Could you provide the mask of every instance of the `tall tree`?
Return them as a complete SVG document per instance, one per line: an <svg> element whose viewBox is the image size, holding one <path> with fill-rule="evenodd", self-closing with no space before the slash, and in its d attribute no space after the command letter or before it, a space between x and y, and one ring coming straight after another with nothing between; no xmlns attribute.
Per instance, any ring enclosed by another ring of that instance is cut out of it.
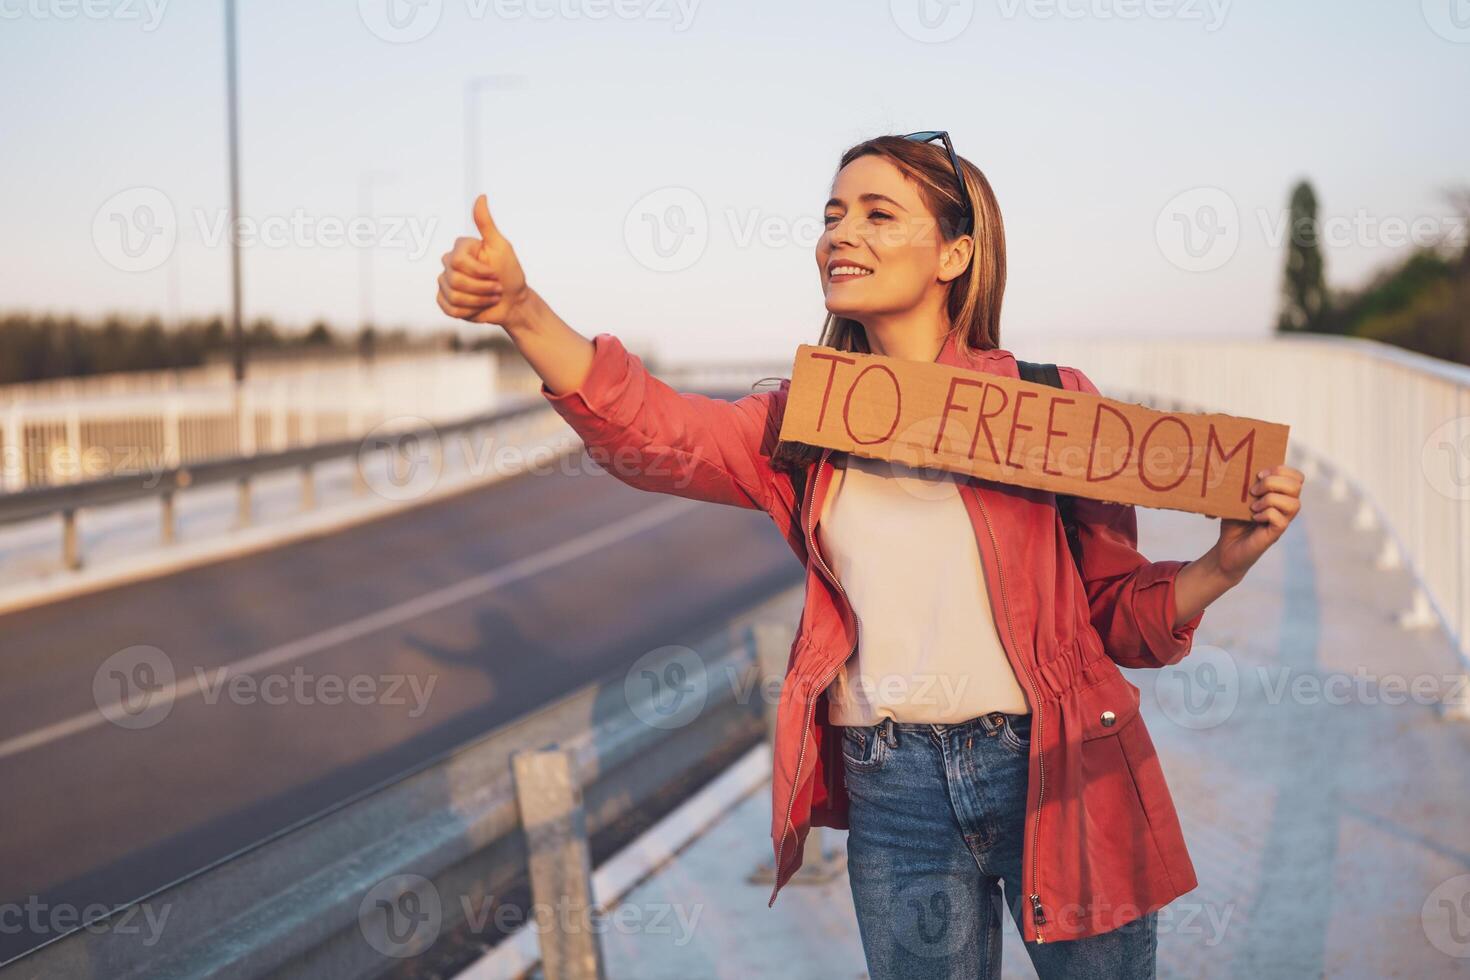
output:
<svg viewBox="0 0 1470 980"><path fill-rule="evenodd" d="M1324 329L1327 310L1327 296L1324 279L1324 266L1319 233L1317 200L1309 182L1303 180L1293 189L1290 199L1289 235L1282 288L1282 302L1277 324L1277 331L1320 331Z"/></svg>

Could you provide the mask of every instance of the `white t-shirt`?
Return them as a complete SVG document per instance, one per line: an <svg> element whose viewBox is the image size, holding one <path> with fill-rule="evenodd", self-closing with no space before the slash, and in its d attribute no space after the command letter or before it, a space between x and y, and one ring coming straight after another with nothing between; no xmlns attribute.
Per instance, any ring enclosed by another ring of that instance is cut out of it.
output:
<svg viewBox="0 0 1470 980"><path fill-rule="evenodd" d="M957 724L992 711L1028 713L1026 697L1004 652L991 609L974 530L953 473L849 454L836 470L817 525L821 551L849 597L860 622L857 650L828 686L830 722L842 725L874 725L889 716L896 722Z"/></svg>

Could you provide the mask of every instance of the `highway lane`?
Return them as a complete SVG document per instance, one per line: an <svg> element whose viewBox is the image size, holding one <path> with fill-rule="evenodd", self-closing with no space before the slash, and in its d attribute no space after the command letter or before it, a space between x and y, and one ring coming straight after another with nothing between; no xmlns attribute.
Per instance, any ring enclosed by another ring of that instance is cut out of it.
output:
<svg viewBox="0 0 1470 980"><path fill-rule="evenodd" d="M721 619L800 579L800 568L765 514L641 492L577 465L578 472L526 475L414 508L346 531L0 617L0 786L5 787L0 852L0 905L23 903L65 909L130 900L209 863L667 644L690 643ZM104 717L137 679L160 685L161 669L174 673L173 697L154 697L139 714ZM0 961L44 937L0 931Z"/></svg>

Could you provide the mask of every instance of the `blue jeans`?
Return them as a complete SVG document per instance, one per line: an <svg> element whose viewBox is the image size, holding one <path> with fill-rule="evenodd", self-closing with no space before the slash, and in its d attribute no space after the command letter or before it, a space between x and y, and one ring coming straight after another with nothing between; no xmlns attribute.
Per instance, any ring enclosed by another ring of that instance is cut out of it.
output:
<svg viewBox="0 0 1470 980"><path fill-rule="evenodd" d="M848 872L869 975L874 980L986 980L1001 976L1001 890L1019 929L1024 885L1022 871L1031 715L995 712L958 724L885 723L871 727L846 726L843 731L844 766L849 798ZM1024 944L1039 978L1155 978L1156 965L1156 911L1106 933L1080 939Z"/></svg>

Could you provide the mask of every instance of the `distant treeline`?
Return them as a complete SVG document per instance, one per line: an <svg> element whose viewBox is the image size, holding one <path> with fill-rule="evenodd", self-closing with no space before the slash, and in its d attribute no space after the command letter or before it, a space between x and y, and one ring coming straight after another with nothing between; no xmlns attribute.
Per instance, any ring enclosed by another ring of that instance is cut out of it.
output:
<svg viewBox="0 0 1470 980"><path fill-rule="evenodd" d="M187 368L232 359L232 336L222 318L197 319L166 328L159 319L108 316L93 321L65 315L0 314L0 384L120 372ZM356 353L362 356L413 349L456 349L495 346L499 338L487 338L463 345L457 333L410 333L401 329L383 332L370 328L340 333L320 320L304 330L285 330L268 319L257 319L244 327L247 357L278 359L282 357Z"/></svg>
<svg viewBox="0 0 1470 980"><path fill-rule="evenodd" d="M1470 365L1470 244L1465 231L1470 225L1470 188L1447 193L1459 220L1446 222L1452 231L1436 243L1421 245L1378 273L1360 289L1329 290L1325 285L1325 257L1317 240L1317 201L1309 182L1298 183L1291 197L1291 228L1303 230L1289 241L1282 290L1282 305L1277 327L1281 333L1306 332L1365 337L1456 363Z"/></svg>
<svg viewBox="0 0 1470 980"><path fill-rule="evenodd" d="M1321 326L1324 332L1366 337L1445 360L1470 365L1470 247L1451 259L1433 249L1421 249L1395 266L1382 271L1362 289L1334 292Z"/></svg>

